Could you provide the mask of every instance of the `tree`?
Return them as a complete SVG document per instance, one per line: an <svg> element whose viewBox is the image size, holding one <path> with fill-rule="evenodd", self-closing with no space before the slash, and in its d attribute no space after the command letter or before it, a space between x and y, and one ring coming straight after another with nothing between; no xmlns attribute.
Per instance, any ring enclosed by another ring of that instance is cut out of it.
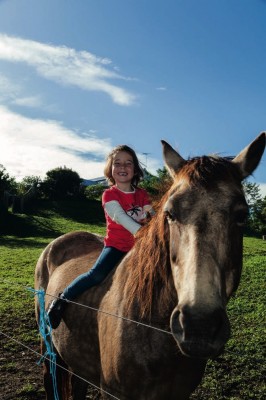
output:
<svg viewBox="0 0 266 400"><path fill-rule="evenodd" d="M158 176L155 176L151 174L146 171L144 178L145 179L141 182L140 186L146 189L150 195L152 200L156 202L162 197L164 193L168 190L172 183L172 179L169 174L166 168L164 166L163 168L156 171L157 175Z"/></svg>
<svg viewBox="0 0 266 400"><path fill-rule="evenodd" d="M1 163L0 165L0 195L3 195L4 191L11 191L15 193L17 189L17 185L15 179L16 178L10 177L5 168Z"/></svg>
<svg viewBox="0 0 266 400"><path fill-rule="evenodd" d="M45 196L51 199L57 199L55 200L62 199L68 197L75 198L80 195L80 185L82 181L78 173L64 166L65 167L59 167L51 170L46 173L46 177L41 185L41 189Z"/></svg>
<svg viewBox="0 0 266 400"><path fill-rule="evenodd" d="M156 171L158 176L159 180L168 181L168 180L171 181L171 178L168 171L165 166L164 167L160 169L160 168Z"/></svg>
<svg viewBox="0 0 266 400"><path fill-rule="evenodd" d="M249 182L250 181L244 181L243 184L243 188L245 193L246 199L249 205L250 209L254 206L259 199L261 199L260 189L258 184Z"/></svg>
<svg viewBox="0 0 266 400"><path fill-rule="evenodd" d="M261 225L260 233L262 234L266 234L266 195L262 200L261 205L261 209L260 213L259 218Z"/></svg>
<svg viewBox="0 0 266 400"><path fill-rule="evenodd" d="M243 181L243 187L248 205L249 205L249 215L247 223L247 226L250 231L261 234L266 232L266 197L262 198L260 191L259 185L255 183L247 182L249 181Z"/></svg>

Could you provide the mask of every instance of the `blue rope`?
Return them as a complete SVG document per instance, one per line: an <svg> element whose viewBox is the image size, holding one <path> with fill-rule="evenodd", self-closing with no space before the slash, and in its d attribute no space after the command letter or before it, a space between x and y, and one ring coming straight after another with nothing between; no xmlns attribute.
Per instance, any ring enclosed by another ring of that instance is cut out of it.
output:
<svg viewBox="0 0 266 400"><path fill-rule="evenodd" d="M52 376L53 385L54 393L54 400L59 400L56 377L56 354L53 350L52 337L51 339L52 329L50 322L49 317L45 309L45 293L43 289L39 290L36 290L32 288L26 288L30 291L37 295L40 309L39 328L39 332L45 343L46 351L38 362L38 366L43 362L45 358L49 358L50 364L50 373Z"/></svg>

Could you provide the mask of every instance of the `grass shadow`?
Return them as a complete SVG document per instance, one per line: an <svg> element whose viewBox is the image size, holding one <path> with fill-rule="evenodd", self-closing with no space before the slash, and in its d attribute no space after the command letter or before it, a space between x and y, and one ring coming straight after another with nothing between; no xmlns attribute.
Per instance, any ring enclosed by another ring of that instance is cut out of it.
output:
<svg viewBox="0 0 266 400"><path fill-rule="evenodd" d="M49 219L43 221L33 216L23 214L16 214L8 213L2 221L1 220L0 233L2 235L10 235L15 236L19 238L28 237L52 237L60 235L61 233L60 231L56 231L53 227L49 222Z"/></svg>
<svg viewBox="0 0 266 400"><path fill-rule="evenodd" d="M9 236L15 236L19 238L33 237L38 238L54 238L66 233L64 222L66 220L73 222L73 227L75 230L75 223L86 225L94 224L100 226L105 226L105 219L103 209L100 201L83 199L85 200L70 200L58 201L38 200L31 204L31 207L26 210L24 214L15 214L11 212L8 212L3 215L0 220L0 235Z"/></svg>
<svg viewBox="0 0 266 400"><path fill-rule="evenodd" d="M100 201L95 200L81 199L77 200L69 199L64 200L60 200L56 201L50 200L39 200L32 203L30 209L29 207L26 213L28 215L32 215L44 218L50 218L56 215L75 222L86 224L105 223L104 212Z"/></svg>

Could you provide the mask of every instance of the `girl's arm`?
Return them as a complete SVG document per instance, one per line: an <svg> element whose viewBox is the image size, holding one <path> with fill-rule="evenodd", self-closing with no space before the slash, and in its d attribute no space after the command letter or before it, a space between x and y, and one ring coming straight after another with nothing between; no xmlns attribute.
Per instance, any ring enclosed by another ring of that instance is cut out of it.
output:
<svg viewBox="0 0 266 400"><path fill-rule="evenodd" d="M121 225L131 233L135 235L141 226L141 225L136 222L129 216L126 213L119 203L119 202L115 200L107 202L104 206L105 210L112 220Z"/></svg>

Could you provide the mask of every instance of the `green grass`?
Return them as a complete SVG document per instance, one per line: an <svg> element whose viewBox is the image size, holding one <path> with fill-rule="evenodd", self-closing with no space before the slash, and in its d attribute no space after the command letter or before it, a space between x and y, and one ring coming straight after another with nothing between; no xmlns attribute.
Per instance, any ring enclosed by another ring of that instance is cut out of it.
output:
<svg viewBox="0 0 266 400"><path fill-rule="evenodd" d="M45 201L37 203L31 213L26 215L18 215L9 214L7 218L1 222L0 230L0 331L8 332L26 345L33 346L38 352L38 334L35 326L33 296L25 287L33 287L34 281L34 271L37 260L41 252L48 243L56 237L64 233L75 230L85 230L104 235L105 231L105 223L101 204L96 201L86 201L50 202ZM205 376L200 386L191 398L199 400L220 400L227 399L231 400L262 399L266 398L265 377L265 303L266 241L256 238L244 237L244 262L242 278L237 294L230 300L228 307L229 316L232 326L232 336L225 348L225 352L216 360L208 361ZM0 373L12 377L15 370L20 368L16 359L16 355L24 351L19 344L5 340L0 350L0 360L3 351L7 351L10 356L0 368ZM43 398L43 388L27 377L16 390L13 397L6 398L23 399ZM5 398L0 388L1 399Z"/></svg>

